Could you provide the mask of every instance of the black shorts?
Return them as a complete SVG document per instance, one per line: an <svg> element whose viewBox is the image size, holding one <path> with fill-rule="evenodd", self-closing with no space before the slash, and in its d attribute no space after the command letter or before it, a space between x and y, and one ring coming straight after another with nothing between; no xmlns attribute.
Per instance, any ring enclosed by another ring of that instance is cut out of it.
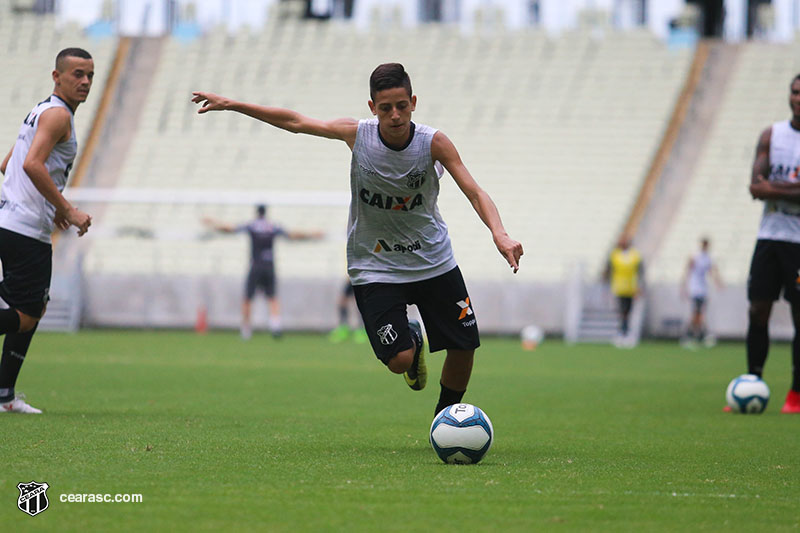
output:
<svg viewBox="0 0 800 533"><path fill-rule="evenodd" d="M748 281L748 300L753 301L774 301L778 299L782 289L784 298L791 303L800 303L800 244L784 241L776 241L759 239L756 243L751 263Z"/></svg>
<svg viewBox="0 0 800 533"><path fill-rule="evenodd" d="M696 314L702 314L705 304L706 298L700 296L692 297L693 311Z"/></svg>
<svg viewBox="0 0 800 533"><path fill-rule="evenodd" d="M631 312L633 301L633 297L623 296L618 296L618 309L621 314L626 315Z"/></svg>
<svg viewBox="0 0 800 533"><path fill-rule="evenodd" d="M408 325L406 305L416 304L424 322L431 352L447 349L472 350L480 346L477 323L460 269L457 267L445 274L423 281L397 284L375 283L354 286L354 294L373 350L378 358L385 364L399 352L410 348L413 344Z"/></svg>
<svg viewBox="0 0 800 533"><path fill-rule="evenodd" d="M27 315L38 318L42 316L46 304L49 299L49 292L52 270L52 245L5 229L0 228L0 261L2 261L3 279L0 283L0 296L10 307L18 310Z"/></svg>
<svg viewBox="0 0 800 533"><path fill-rule="evenodd" d="M251 300L255 295L257 289L261 289L268 298L273 298L275 295L275 274L274 265L252 265L248 274L245 291L245 296L247 300Z"/></svg>

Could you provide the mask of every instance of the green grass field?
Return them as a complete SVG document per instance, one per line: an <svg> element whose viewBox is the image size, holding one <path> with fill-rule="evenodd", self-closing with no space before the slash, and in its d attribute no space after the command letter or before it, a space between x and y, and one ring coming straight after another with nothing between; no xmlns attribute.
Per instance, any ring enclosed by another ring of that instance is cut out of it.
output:
<svg viewBox="0 0 800 533"><path fill-rule="evenodd" d="M765 377L774 394L766 412L756 417L721 413L727 381L745 370L743 345L730 344L691 353L672 343L646 343L631 351L596 345L569 346L548 339L536 352L522 352L516 340L487 338L478 353L472 383L464 400L482 407L493 421L497 438L491 451L479 465L444 465L432 451L426 439L437 397L442 354L427 356L433 378L427 390L414 392L377 362L366 345L330 345L323 336L290 335L279 341L258 334L247 344L231 333L101 331L37 335L17 386L31 403L47 412L41 416L0 415L0 525L4 531L536 531L681 531L685 530L766 531L797 530L800 526L800 417L778 414L789 383L789 347L774 345ZM32 518L17 509L17 482L48 482L49 509ZM140 493L143 503L61 503L61 493Z"/></svg>

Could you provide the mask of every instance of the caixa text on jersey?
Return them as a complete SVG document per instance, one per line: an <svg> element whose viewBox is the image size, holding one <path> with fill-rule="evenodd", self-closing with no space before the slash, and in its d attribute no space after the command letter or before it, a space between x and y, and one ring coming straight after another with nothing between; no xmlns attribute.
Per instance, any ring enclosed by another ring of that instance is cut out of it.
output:
<svg viewBox="0 0 800 533"><path fill-rule="evenodd" d="M422 194L417 194L413 196L405 196L407 197L386 195L378 193L371 193L368 189L362 188L359 193L360 200L370 206L388 210L405 211L410 211L419 206L423 205L424 198Z"/></svg>

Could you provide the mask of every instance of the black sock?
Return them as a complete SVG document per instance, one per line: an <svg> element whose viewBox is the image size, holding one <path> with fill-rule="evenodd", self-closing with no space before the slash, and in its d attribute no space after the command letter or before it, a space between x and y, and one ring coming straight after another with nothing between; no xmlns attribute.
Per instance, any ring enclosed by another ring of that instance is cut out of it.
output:
<svg viewBox="0 0 800 533"><path fill-rule="evenodd" d="M800 333L796 333L792 345L792 362L793 366L792 371L792 384L791 389L796 392L800 392Z"/></svg>
<svg viewBox="0 0 800 533"><path fill-rule="evenodd" d="M439 400L434 414L438 414L443 409L453 404L460 403L466 391L456 391L448 388L440 383L441 390Z"/></svg>
<svg viewBox="0 0 800 533"><path fill-rule="evenodd" d="M768 326L755 324L751 321L749 325L746 339L747 355L748 373L761 377L763 372L763 368L767 358L769 347L769 341Z"/></svg>
<svg viewBox="0 0 800 533"><path fill-rule="evenodd" d="M15 384L29 347L36 328L35 326L32 330L24 333L7 333L3 345L2 357L0 360L0 393L5 392L0 401L7 401L14 398L14 390Z"/></svg>
<svg viewBox="0 0 800 533"><path fill-rule="evenodd" d="M18 332L20 327L20 319L19 315L15 309L4 309L0 311L0 334L3 334L13 332Z"/></svg>
<svg viewBox="0 0 800 533"><path fill-rule="evenodd" d="M339 309L339 325L343 325L347 324L348 320L348 310L346 306L340 306Z"/></svg>
<svg viewBox="0 0 800 533"><path fill-rule="evenodd" d="M620 331L623 336L627 336L629 329L629 325L628 318L626 317L622 319Z"/></svg>

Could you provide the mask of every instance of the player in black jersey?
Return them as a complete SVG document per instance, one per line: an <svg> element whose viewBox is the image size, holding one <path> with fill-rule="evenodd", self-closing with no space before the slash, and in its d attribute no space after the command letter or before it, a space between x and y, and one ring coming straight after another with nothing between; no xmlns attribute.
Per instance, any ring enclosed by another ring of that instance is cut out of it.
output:
<svg viewBox="0 0 800 533"><path fill-rule="evenodd" d="M283 333L280 318L280 304L277 297L274 258L274 242L276 238L283 237L292 240L319 239L323 236L323 232L287 231L282 227L269 221L266 216L267 209L264 204L256 207L256 218L250 222L236 226L206 218L205 223L218 231L225 233L247 233L250 239L251 249L251 262L246 280L245 291L242 307L242 320L240 330L243 339L248 340L252 336L251 319L252 302L257 291L262 291L268 300L270 318L269 327L273 336L278 337Z"/></svg>

